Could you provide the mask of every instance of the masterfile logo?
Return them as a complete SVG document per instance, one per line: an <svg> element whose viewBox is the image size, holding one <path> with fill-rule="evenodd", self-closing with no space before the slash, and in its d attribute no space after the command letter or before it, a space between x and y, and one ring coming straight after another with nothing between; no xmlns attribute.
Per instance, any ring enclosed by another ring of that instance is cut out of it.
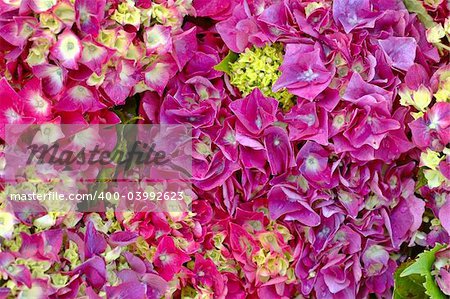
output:
<svg viewBox="0 0 450 299"><path fill-rule="evenodd" d="M7 126L6 143L4 150L5 166L2 172L2 179L6 185L5 192L11 204L23 209L25 203L35 201L44 206L46 210L57 210L70 208L80 211L103 211L108 207L124 210L156 211L172 209L176 201L178 210L181 202L187 203L182 209L186 209L193 198L190 183L192 167L192 135L190 126L180 125L138 125L134 124L104 125L83 125L42 124Z"/></svg>

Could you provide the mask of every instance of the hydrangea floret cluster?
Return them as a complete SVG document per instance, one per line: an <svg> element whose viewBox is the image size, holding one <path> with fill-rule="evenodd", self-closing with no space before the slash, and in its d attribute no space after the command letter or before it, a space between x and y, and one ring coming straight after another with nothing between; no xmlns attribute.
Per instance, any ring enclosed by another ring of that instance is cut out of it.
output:
<svg viewBox="0 0 450 299"><path fill-rule="evenodd" d="M5 158L3 142L0 153L0 298L392 298L405 298L405 286L419 298L449 297L450 191L450 76L449 53L450 13L447 1L420 1L336 0L332 1L224 0L44 0L0 1L0 139L5 141L6 125L42 124L47 134L34 136L38 140L60 140L62 134L57 128L59 124L184 124L192 127L192 210L147 212L111 210L81 213L62 205L57 211L37 202L16 211L7 198L14 192L82 191L87 186L75 184L79 171L65 172L53 165L27 170L27 181L13 187L4 180ZM73 136L73 146L91 145L99 136L95 131ZM89 170L107 179L109 174L94 168Z"/></svg>
<svg viewBox="0 0 450 299"><path fill-rule="evenodd" d="M272 87L281 75L279 68L282 62L283 56L283 46L280 44L274 44L272 45L253 49L247 48L244 53L241 53L235 62L230 63L230 68L231 78L230 83L237 87L241 91L244 96L249 94L252 90L256 88L260 89L265 96L274 98L278 100L283 108L286 109L291 108L294 104L293 98L294 96L285 90L280 92L273 92Z"/></svg>

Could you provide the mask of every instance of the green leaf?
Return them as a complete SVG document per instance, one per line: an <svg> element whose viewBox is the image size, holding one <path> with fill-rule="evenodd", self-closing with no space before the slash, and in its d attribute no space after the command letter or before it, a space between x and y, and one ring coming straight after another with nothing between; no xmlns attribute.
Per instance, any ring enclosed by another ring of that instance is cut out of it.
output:
<svg viewBox="0 0 450 299"><path fill-rule="evenodd" d="M433 269L433 265L435 261L435 253L441 249L445 247L445 245L438 244L432 249L428 251L421 253L415 261L409 262L406 268L396 277L396 284L403 284L402 279L409 278L414 279L419 283L417 276L420 276L423 282L422 283L425 291L422 296L428 297L432 299L443 299L448 298L442 292L439 288L435 281L435 279L431 272ZM411 298L409 297L403 297L399 296L395 298Z"/></svg>
<svg viewBox="0 0 450 299"><path fill-rule="evenodd" d="M115 169L113 168L104 168L102 169L101 169L97 177L96 181L100 183L106 183L112 180L113 177L115 173ZM98 189L96 190L103 191L107 189L105 189Z"/></svg>
<svg viewBox="0 0 450 299"><path fill-rule="evenodd" d="M435 260L435 253L439 250L445 246L439 244L432 249L428 251L426 251L420 254L419 255L415 262L403 271L399 276L404 277L413 274L418 274L424 276L431 272L432 267Z"/></svg>
<svg viewBox="0 0 450 299"><path fill-rule="evenodd" d="M238 59L239 55L238 54L233 52L234 51L229 51L229 52L225 58L218 64L215 67L214 65L214 69L218 71L222 71L228 74L229 75L231 74L230 63L236 62L235 61Z"/></svg>
<svg viewBox="0 0 450 299"><path fill-rule="evenodd" d="M421 187L426 186L428 182L424 174L423 169L424 168L420 168L417 175L417 182L415 188L416 193Z"/></svg>
<svg viewBox="0 0 450 299"><path fill-rule="evenodd" d="M121 123L126 124L130 124L138 122L136 121L142 119L143 119L139 114L139 109L141 98L137 95L136 95L127 99L124 105L116 106L114 107L113 111L118 115L121 120Z"/></svg>
<svg viewBox="0 0 450 299"><path fill-rule="evenodd" d="M414 263L414 261L410 261L405 263L401 264L395 273L394 277L395 283L394 288L393 299L420 299L424 298L425 290L424 285L425 279L421 276L417 274L413 274L405 277L401 277L400 274L409 266Z"/></svg>
<svg viewBox="0 0 450 299"><path fill-rule="evenodd" d="M424 286L426 290L426 294L431 297L429 298L431 299L444 299L448 298L446 296L440 289L435 281L434 277L430 274L432 273L428 273L425 278L426 278L426 280L424 284Z"/></svg>
<svg viewBox="0 0 450 299"><path fill-rule="evenodd" d="M422 4L419 0L403 0L405 6L409 12L417 14L417 15L419 19L427 29L432 27L436 25L436 23L434 22L432 17L428 14L426 10Z"/></svg>
<svg viewBox="0 0 450 299"><path fill-rule="evenodd" d="M274 121L273 125L279 127L284 128L282 129L287 129L288 125L287 123L279 121L275 122Z"/></svg>

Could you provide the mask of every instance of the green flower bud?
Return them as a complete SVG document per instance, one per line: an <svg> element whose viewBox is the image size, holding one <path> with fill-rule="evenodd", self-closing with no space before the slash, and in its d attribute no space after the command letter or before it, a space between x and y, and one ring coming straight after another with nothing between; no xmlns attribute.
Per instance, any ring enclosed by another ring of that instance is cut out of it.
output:
<svg viewBox="0 0 450 299"><path fill-rule="evenodd" d="M278 100L283 109L289 109L295 104L294 95L290 94L287 90L283 90L276 93L272 91L273 84L277 81L281 74L281 73L278 69L282 63L283 57L283 48L281 44L274 44L259 48L254 47L246 49L244 53L241 53L236 61L230 64L231 72L232 73L230 82L240 90L244 96L248 95L254 88L259 88L265 96L274 98Z"/></svg>

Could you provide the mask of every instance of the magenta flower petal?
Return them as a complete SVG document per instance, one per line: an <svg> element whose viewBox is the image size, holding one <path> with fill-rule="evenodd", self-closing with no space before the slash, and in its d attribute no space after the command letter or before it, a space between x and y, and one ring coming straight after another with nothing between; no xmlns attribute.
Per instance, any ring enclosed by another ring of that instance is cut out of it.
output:
<svg viewBox="0 0 450 299"><path fill-rule="evenodd" d="M94 288L98 289L102 287L106 282L106 266L105 262L102 257L97 256L93 256L93 257L87 260L79 266L74 269L74 270L69 272L70 275L79 274L84 275L86 282Z"/></svg>
<svg viewBox="0 0 450 299"><path fill-rule="evenodd" d="M157 299L161 298L164 294L168 287L168 284L164 279L157 275L148 273L142 276L141 281L146 283L147 285L147 290L146 292L147 298L152 299Z"/></svg>
<svg viewBox="0 0 450 299"><path fill-rule="evenodd" d="M142 274L144 274L146 271L147 270L146 265L140 258L136 256L129 252L125 252L124 255L131 269L137 273Z"/></svg>
<svg viewBox="0 0 450 299"><path fill-rule="evenodd" d="M164 237L158 242L158 246L155 255L154 260L154 264L157 270L161 276L168 281L172 279L174 275L180 272L184 263L190 260L189 256L181 250L177 248L172 238L170 237Z"/></svg>
<svg viewBox="0 0 450 299"><path fill-rule="evenodd" d="M443 268L441 268L438 275L439 275L436 279L436 281L439 287L444 294L449 295L450 295L450 272L447 270Z"/></svg>
<svg viewBox="0 0 450 299"><path fill-rule="evenodd" d="M293 156L293 150L289 141L286 131L281 128L277 127L270 127L265 130L265 134L264 141L271 170L273 175L283 173L292 167L296 165Z"/></svg>
<svg viewBox="0 0 450 299"><path fill-rule="evenodd" d="M376 20L380 17L381 13L379 12L374 12L371 8L372 3L368 0L339 0L333 2L333 17L336 23L340 23L343 27L346 33L350 32L355 28L372 28Z"/></svg>
<svg viewBox="0 0 450 299"><path fill-rule="evenodd" d="M283 63L280 68L282 74L272 87L273 91L277 91L283 88L287 88L287 90L293 94L306 99L312 100L328 87L334 74L334 69L328 70L322 60L319 49L308 49L304 47L293 44L286 45L286 52Z"/></svg>
<svg viewBox="0 0 450 299"><path fill-rule="evenodd" d="M145 293L146 295L146 288L144 284L140 282L136 281L134 282L127 282L120 284L116 286L107 286L106 289L107 298L116 299L131 299L146 298Z"/></svg>
<svg viewBox="0 0 450 299"><path fill-rule="evenodd" d="M444 229L450 234L450 220L448 216L450 212L450 202L448 199L444 204L439 210L439 212L438 217L441 222Z"/></svg>
<svg viewBox="0 0 450 299"><path fill-rule="evenodd" d="M196 177L194 182L196 187L206 190L210 190L222 185L232 174L240 168L239 165L225 158L222 152L218 151L214 156L207 169L200 177ZM195 172L195 165L194 170Z"/></svg>
<svg viewBox="0 0 450 299"><path fill-rule="evenodd" d="M231 17L216 24L217 31L229 49L235 52L239 53L244 51L250 43L257 46L262 46L268 41L268 37L263 33L260 30L254 16L248 16L243 4L238 4L234 9Z"/></svg>
<svg viewBox="0 0 450 299"><path fill-rule="evenodd" d="M312 185L321 186L326 186L331 187L332 181L332 172L331 168L329 164L329 152L325 150L322 146L310 141L308 141L301 149L298 154L297 158L297 162L299 166L299 170Z"/></svg>
<svg viewBox="0 0 450 299"><path fill-rule="evenodd" d="M168 94L161 106L161 110L160 119L161 123L173 124L182 123L192 125L194 128L205 127L212 125L217 113L217 107L212 100L204 100L197 104L192 104L185 101L185 98L181 97L176 98Z"/></svg>
<svg viewBox="0 0 450 299"><path fill-rule="evenodd" d="M106 95L108 96L110 101L117 105L125 104L124 103L127 97L131 96L133 87L137 84L139 80L139 76L135 68L134 62L130 60L122 60L116 64L115 69L110 68L106 75L106 77L101 87Z"/></svg>
<svg viewBox="0 0 450 299"><path fill-rule="evenodd" d="M105 0L75 0L75 15L78 28L82 31L93 36L97 36L100 29L100 24L104 17L104 13L106 2Z"/></svg>
<svg viewBox="0 0 450 299"><path fill-rule="evenodd" d="M85 258L88 259L95 255L98 255L104 252L107 246L107 243L104 237L101 233L97 231L92 221L89 221L87 225L86 230L84 241L85 241Z"/></svg>
<svg viewBox="0 0 450 299"><path fill-rule="evenodd" d="M119 232L115 232L109 237L108 241L111 245L116 246L126 246L130 244L135 242L138 236L139 235L135 232L127 231L117 231Z"/></svg>
<svg viewBox="0 0 450 299"><path fill-rule="evenodd" d="M69 69L78 69L78 60L80 59L82 52L82 44L78 37L74 33L67 28L63 33L59 35L57 43L53 46L51 50L51 54L57 59L58 59L61 65Z"/></svg>
<svg viewBox="0 0 450 299"><path fill-rule="evenodd" d="M276 219L286 214L285 220L296 220L301 223L305 225L312 226L316 226L320 224L320 217L309 205L302 197L289 187L285 186L274 186L270 191L268 195L269 205L269 209L270 215L272 219Z"/></svg>
<svg viewBox="0 0 450 299"><path fill-rule="evenodd" d="M99 96L97 90L82 83L77 84L74 82L71 87L68 87L63 93L59 102L55 105L55 109L61 111L74 111L81 110L81 112L94 112L106 107L104 104L99 101Z"/></svg>
<svg viewBox="0 0 450 299"><path fill-rule="evenodd" d="M420 148L423 149L435 143L435 140L443 146L450 142L450 103L440 102L434 105L424 116L413 121L408 125L411 129L414 143Z"/></svg>
<svg viewBox="0 0 450 299"><path fill-rule="evenodd" d="M237 4L236 0L225 1L217 0L197 0L193 1L193 5L197 13L197 16L202 17L210 17L216 20L222 20L230 16L233 8Z"/></svg>
<svg viewBox="0 0 450 299"><path fill-rule="evenodd" d="M196 254L195 257L194 273L195 273L194 279L197 284L199 283L203 286L211 288L217 296L223 296L225 291L225 283L223 278L221 274L217 269L215 263L210 259L204 259L200 254Z"/></svg>
<svg viewBox="0 0 450 299"><path fill-rule="evenodd" d="M11 290L8 288L1 287L0 290L0 299L7 299L9 297L10 293Z"/></svg>
<svg viewBox="0 0 450 299"><path fill-rule="evenodd" d="M0 103L0 138L5 139L5 124L22 124L33 123L35 119L31 117L26 116L24 112L24 101L12 88L5 78L1 78L0 81L0 96L2 100Z"/></svg>
<svg viewBox="0 0 450 299"><path fill-rule="evenodd" d="M51 117L52 107L52 102L43 94L41 80L34 78L30 80L20 92L21 97L24 99L24 112L28 115L34 115L38 121L43 121L47 120Z"/></svg>
<svg viewBox="0 0 450 299"><path fill-rule="evenodd" d="M235 162L238 158L238 144L235 130L233 128L235 122L233 118L229 118L225 120L225 121L222 127L216 137L215 142L219 148L223 151L224 156L228 159Z"/></svg>
<svg viewBox="0 0 450 299"><path fill-rule="evenodd" d="M33 66L33 72L42 82L43 90L45 94L50 96L54 96L60 93L63 89L67 76L67 71L60 67L53 65L48 64Z"/></svg>
<svg viewBox="0 0 450 299"><path fill-rule="evenodd" d="M232 249L232 253L237 261L245 264L252 258L253 254L257 252L259 248L258 244L250 234L244 229L240 226L231 222L229 225L230 229L229 228L230 240L230 245Z"/></svg>
<svg viewBox="0 0 450 299"><path fill-rule="evenodd" d="M390 220L392 229L392 233L393 245L398 248L405 240L411 236L412 232L414 232L418 229L421 224L422 216L425 210L425 203L421 200L412 196L409 200L402 200L395 208L392 212L390 216Z"/></svg>
<svg viewBox="0 0 450 299"><path fill-rule="evenodd" d="M171 50L172 46L171 28L168 26L155 25L147 29L144 35L144 39L146 46L147 55L155 53L162 55L167 53Z"/></svg>
<svg viewBox="0 0 450 299"><path fill-rule="evenodd" d="M392 93L376 85L368 83L364 81L360 74L355 72L351 77L350 81L346 89L343 97L345 100L357 103L361 102L363 106L366 102L373 102L379 104L380 108L387 112L391 109ZM371 98L366 97L364 96L371 95Z"/></svg>
<svg viewBox="0 0 450 299"><path fill-rule="evenodd" d="M323 145L327 145L329 137L328 134L328 113L323 108L319 107L314 103L307 101L302 101L302 102L293 107L290 112L285 115L285 120L289 125L289 136L291 141L300 140L312 140Z"/></svg>
<svg viewBox="0 0 450 299"><path fill-rule="evenodd" d="M171 56L162 56L148 67L145 72L145 82L148 86L154 90L160 95L162 95L164 89L169 81L177 71L177 65Z"/></svg>
<svg viewBox="0 0 450 299"><path fill-rule="evenodd" d="M417 43L415 39L410 37L390 37L387 39L379 41L380 45L388 59L388 62L394 67L407 72L409 68L413 66L416 54Z"/></svg>
<svg viewBox="0 0 450 299"><path fill-rule="evenodd" d="M230 109L234 112L244 129L254 135L258 135L268 126L276 120L275 116L278 104L276 100L272 98L265 98L259 89L254 89L251 94L250 94L245 98L233 101L230 105Z"/></svg>
<svg viewBox="0 0 450 299"><path fill-rule="evenodd" d="M15 282L20 285L24 285L31 289L32 279L30 270L24 265L20 265L14 264L14 257L11 253L1 252L0 255L0 272L4 275L8 276Z"/></svg>
<svg viewBox="0 0 450 299"><path fill-rule="evenodd" d="M0 37L4 39L4 40L12 45L22 48L26 45L28 39L33 33L37 25L36 19L31 17L14 17L14 20L0 27Z"/></svg>
<svg viewBox="0 0 450 299"><path fill-rule="evenodd" d="M50 260L56 262L60 260L59 253L61 249L63 241L63 231L60 229L50 229L52 230L47 230L41 233L40 234L42 238L42 245L39 249L39 253L41 258Z"/></svg>
<svg viewBox="0 0 450 299"><path fill-rule="evenodd" d="M101 73L102 67L109 59L110 54L109 50L93 40L90 36L82 40L82 51L81 56L79 62L85 64L88 68L97 73Z"/></svg>
<svg viewBox="0 0 450 299"><path fill-rule="evenodd" d="M194 55L197 50L196 27L194 27L178 35L174 36L173 45L173 51L172 55L176 62L180 71L181 71L188 62Z"/></svg>

